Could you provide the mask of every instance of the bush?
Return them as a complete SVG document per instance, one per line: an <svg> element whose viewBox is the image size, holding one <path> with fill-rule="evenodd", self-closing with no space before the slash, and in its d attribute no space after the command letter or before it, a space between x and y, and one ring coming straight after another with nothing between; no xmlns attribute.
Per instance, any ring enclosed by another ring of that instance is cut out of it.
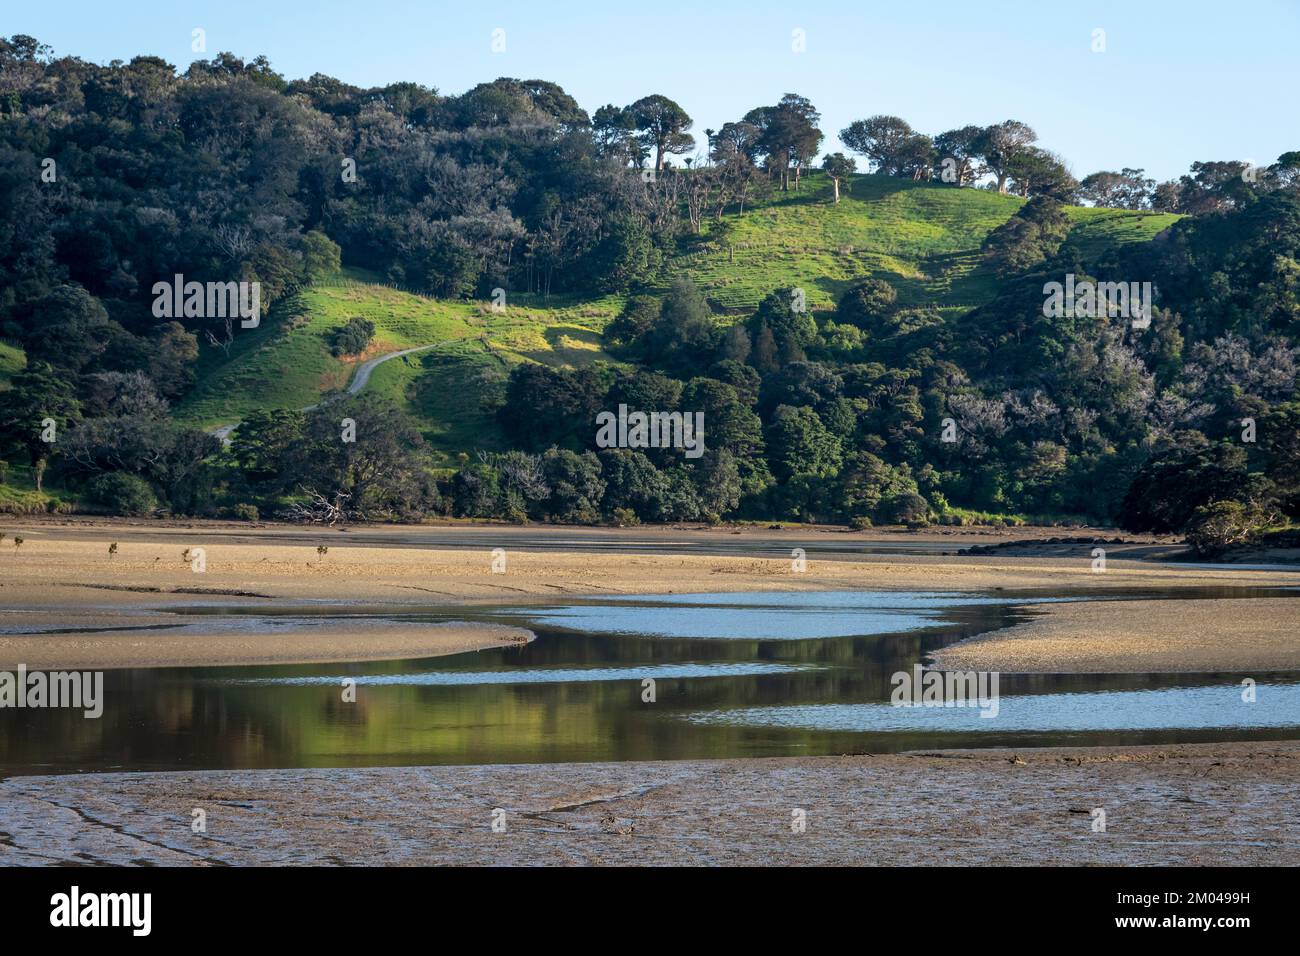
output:
<svg viewBox="0 0 1300 956"><path fill-rule="evenodd" d="M1185 534L1185 539L1199 557L1217 557L1234 547L1251 543L1276 520L1277 516L1266 509L1233 501L1216 501L1196 509L1188 523Z"/></svg>
<svg viewBox="0 0 1300 956"><path fill-rule="evenodd" d="M851 518L848 526L853 530L859 531L871 528L873 524L870 518L866 516L859 515Z"/></svg>
<svg viewBox="0 0 1300 956"><path fill-rule="evenodd" d="M158 507L158 501L150 484L140 477L122 472L113 472L100 475L92 480L86 488L90 498L116 514L133 516L151 513Z"/></svg>
<svg viewBox="0 0 1300 956"><path fill-rule="evenodd" d="M925 498L918 494L903 493L887 499L881 504L881 512L886 522L892 524L923 525L929 522L929 506Z"/></svg>
<svg viewBox="0 0 1300 956"><path fill-rule="evenodd" d="M258 508L254 505L246 503L241 503L234 505L231 509L232 517L242 520L255 521L259 520L259 513Z"/></svg>
<svg viewBox="0 0 1300 956"><path fill-rule="evenodd" d="M612 513L612 523L619 527L630 527L639 525L641 522L635 511L629 508L616 508Z"/></svg>
<svg viewBox="0 0 1300 956"><path fill-rule="evenodd" d="M374 323L366 319L354 316L348 320L346 324L335 330L332 343L332 351L335 356L344 355L356 355L364 352L372 339L375 331Z"/></svg>

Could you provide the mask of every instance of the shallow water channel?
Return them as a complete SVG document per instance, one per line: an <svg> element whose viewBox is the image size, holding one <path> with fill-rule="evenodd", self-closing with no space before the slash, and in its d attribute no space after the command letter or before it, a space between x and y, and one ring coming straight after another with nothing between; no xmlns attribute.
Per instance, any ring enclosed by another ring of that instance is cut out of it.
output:
<svg viewBox="0 0 1300 956"><path fill-rule="evenodd" d="M504 763L840 754L954 747L1120 744L1300 737L1300 673L1185 675L1000 675L997 717L984 718L977 707L891 707L892 675L925 660L930 652L967 636L1022 621L1042 602L1085 599L1299 596L1294 590L1213 588L1099 597L1064 593L970 594L878 591L721 594L570 600L558 604L417 609L381 614L358 608L192 607L182 610L256 633L361 617L425 621L496 621L529 627L539 638L529 645L429 659L352 664L125 670L104 672L105 709L97 721L68 710L0 710L0 774L64 771ZM1242 677L1258 681L1254 703L1242 701ZM343 679L356 680L356 702L343 701Z"/></svg>

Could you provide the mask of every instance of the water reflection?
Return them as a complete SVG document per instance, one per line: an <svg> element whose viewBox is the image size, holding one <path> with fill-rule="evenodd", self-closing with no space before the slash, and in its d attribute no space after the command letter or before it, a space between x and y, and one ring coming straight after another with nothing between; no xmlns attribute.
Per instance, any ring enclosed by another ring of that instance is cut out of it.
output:
<svg viewBox="0 0 1300 956"><path fill-rule="evenodd" d="M1255 700L1244 700L1241 686L1234 684L1142 690L1000 696L996 716L987 719L974 707L893 706L887 703L809 705L705 712L686 716L692 722L863 732L926 730L936 732L1039 732L1239 729L1260 728L1294 728L1300 725L1300 683L1270 683L1257 686Z"/></svg>
<svg viewBox="0 0 1300 956"><path fill-rule="evenodd" d="M968 725L947 715L880 707L890 698L890 676L958 639L1025 619L1034 609L1017 610L1006 595L866 592L679 596L631 600L576 600L553 606L390 611L381 616L409 621L504 620L533 627L539 639L530 644L433 659L351 664L106 671L104 717L90 721L69 710L0 710L0 772L553 762L854 753L960 746L1082 744L1289 737L1297 732L1279 713L1298 714L1294 674L1262 680L1248 720L1232 675L1002 676L1002 718ZM257 605L220 612L225 621L275 618L281 627L305 610ZM356 702L343 700L343 679L356 681ZM1226 596L1216 590L1179 592L1182 597ZM318 608L315 620L349 620ZM644 697L647 679L654 680L653 702ZM1033 600L1063 599L1063 594L1037 594Z"/></svg>

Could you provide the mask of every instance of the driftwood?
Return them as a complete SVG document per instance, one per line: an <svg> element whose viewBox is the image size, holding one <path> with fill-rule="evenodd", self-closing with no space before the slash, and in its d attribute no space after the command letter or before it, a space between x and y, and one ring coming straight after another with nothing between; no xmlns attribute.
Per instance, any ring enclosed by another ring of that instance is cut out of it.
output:
<svg viewBox="0 0 1300 956"><path fill-rule="evenodd" d="M331 527L347 518L345 503L350 495L344 492L336 492L331 499L317 492L308 492L310 501L294 503L281 513L286 520L325 524Z"/></svg>

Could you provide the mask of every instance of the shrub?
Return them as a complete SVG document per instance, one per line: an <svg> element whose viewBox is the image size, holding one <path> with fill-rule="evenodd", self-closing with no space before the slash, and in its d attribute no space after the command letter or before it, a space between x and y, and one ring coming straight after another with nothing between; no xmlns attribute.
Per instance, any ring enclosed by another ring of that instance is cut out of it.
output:
<svg viewBox="0 0 1300 956"><path fill-rule="evenodd" d="M925 498L918 494L904 493L886 499L881 505L881 511L886 523L911 525L928 523L929 515L929 506Z"/></svg>
<svg viewBox="0 0 1300 956"><path fill-rule="evenodd" d="M872 527L873 523L869 517L861 515L851 517L849 527L853 530L861 531Z"/></svg>
<svg viewBox="0 0 1300 956"><path fill-rule="evenodd" d="M140 477L122 472L113 472L96 476L87 487L87 493L91 499L117 514L132 516L150 513L158 507L158 501L149 483Z"/></svg>
<svg viewBox="0 0 1300 956"><path fill-rule="evenodd" d="M1276 520L1276 515L1264 508L1233 501L1216 501L1196 509L1188 523L1185 533L1185 539L1199 557L1217 557L1234 547L1250 543L1254 540Z"/></svg>
<svg viewBox="0 0 1300 956"><path fill-rule="evenodd" d="M641 522L635 511L629 508L616 508L612 513L612 520L613 524L619 527L630 527L639 525Z"/></svg>
<svg viewBox="0 0 1300 956"><path fill-rule="evenodd" d="M332 345L332 351L335 356L344 355L356 355L364 352L373 337L375 330L374 323L366 319L354 316L348 319L347 323L334 331Z"/></svg>
<svg viewBox="0 0 1300 956"><path fill-rule="evenodd" d="M246 503L240 503L235 505L231 509L231 513L234 518L242 520L255 521L259 520L259 513L258 508L254 505Z"/></svg>

